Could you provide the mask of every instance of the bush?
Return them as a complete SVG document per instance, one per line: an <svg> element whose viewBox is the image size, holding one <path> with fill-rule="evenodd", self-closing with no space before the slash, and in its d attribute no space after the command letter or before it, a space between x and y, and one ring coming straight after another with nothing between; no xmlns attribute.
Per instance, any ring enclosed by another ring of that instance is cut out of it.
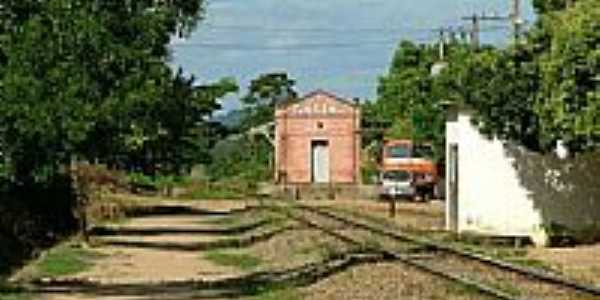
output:
<svg viewBox="0 0 600 300"><path fill-rule="evenodd" d="M158 185L157 183L152 176L146 175L142 173L131 173L127 175L127 180L129 184L133 187L138 187L156 190L157 188L158 190Z"/></svg>
<svg viewBox="0 0 600 300"><path fill-rule="evenodd" d="M19 266L26 260L34 256L42 250L52 246L59 241L75 232L77 228L77 223L73 211L75 201L69 178L61 177L44 185L28 186L11 186L7 191L0 194L0 276L11 272L14 268Z"/></svg>
<svg viewBox="0 0 600 300"><path fill-rule="evenodd" d="M88 164L82 163L75 166L74 174L80 184L84 184L88 188L93 188L99 190L109 190L114 192L118 190L128 190L128 182L127 178L123 172L108 169L105 165Z"/></svg>

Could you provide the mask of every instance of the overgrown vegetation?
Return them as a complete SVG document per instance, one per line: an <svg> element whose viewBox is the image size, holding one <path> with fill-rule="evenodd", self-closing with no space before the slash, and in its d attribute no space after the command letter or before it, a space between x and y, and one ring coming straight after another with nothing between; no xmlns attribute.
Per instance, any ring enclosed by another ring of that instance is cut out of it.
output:
<svg viewBox="0 0 600 300"><path fill-rule="evenodd" d="M27 259L30 255L50 246L75 232L76 222L72 209L74 205L74 197L68 179L64 178L45 185L39 185L23 187L12 187L0 192L0 278L9 273Z"/></svg>
<svg viewBox="0 0 600 300"><path fill-rule="evenodd" d="M255 256L248 254L230 251L220 250L213 250L205 253L203 257L212 262L219 265L226 266L234 267L244 271L252 270L256 268L262 264L262 260Z"/></svg>
<svg viewBox="0 0 600 300"><path fill-rule="evenodd" d="M244 181L227 180L223 179L224 180L196 182L186 186L186 193L180 197L187 199L201 200L238 199L243 199L250 195L254 194L256 187L251 183Z"/></svg>
<svg viewBox="0 0 600 300"><path fill-rule="evenodd" d="M87 270L93 266L95 260L102 257L101 255L92 251L77 246L76 244L64 243L50 250L30 267L33 267L31 276L35 278L50 277L56 277L68 275L73 275Z"/></svg>

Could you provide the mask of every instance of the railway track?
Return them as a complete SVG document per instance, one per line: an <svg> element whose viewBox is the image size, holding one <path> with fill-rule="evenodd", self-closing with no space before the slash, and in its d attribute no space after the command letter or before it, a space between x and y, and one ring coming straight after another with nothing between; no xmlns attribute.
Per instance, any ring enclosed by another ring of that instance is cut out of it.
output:
<svg viewBox="0 0 600 300"><path fill-rule="evenodd" d="M473 253L399 232L383 228L358 220L354 217L344 216L323 208L299 205L289 207L283 210L289 217L353 245L371 249L364 250L376 251L420 270L460 284L497 299L515 300L528 299L600 299L600 288L577 283L545 272L515 265L478 254ZM373 239L383 241L377 247L373 247Z"/></svg>

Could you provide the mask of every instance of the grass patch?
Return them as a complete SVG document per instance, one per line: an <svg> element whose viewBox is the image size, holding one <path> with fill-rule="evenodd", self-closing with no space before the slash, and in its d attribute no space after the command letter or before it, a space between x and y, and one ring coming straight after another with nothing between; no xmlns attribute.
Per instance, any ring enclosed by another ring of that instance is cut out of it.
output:
<svg viewBox="0 0 600 300"><path fill-rule="evenodd" d="M262 260L260 258L253 256L249 254L229 252L216 250L207 252L204 256L206 259L216 264L223 266L228 266L235 267L241 270L251 270L257 267L262 264Z"/></svg>
<svg viewBox="0 0 600 300"><path fill-rule="evenodd" d="M370 214L358 212L355 209L357 208L338 207L330 206L326 208L336 213L336 211L340 213L349 215L356 218L361 219L365 221L379 225L382 225L386 227L396 225L392 222L384 217L376 216Z"/></svg>
<svg viewBox="0 0 600 300"><path fill-rule="evenodd" d="M542 270L548 272L552 272L559 273L559 271L542 261L534 259L523 258L517 257L511 257L513 258L504 259L507 261L514 264L530 268Z"/></svg>
<svg viewBox="0 0 600 300"><path fill-rule="evenodd" d="M452 299L453 296L468 297L468 299L494 299L496 298L486 295L482 295L480 290L472 286L468 286L454 282L444 281L439 283L443 285L443 289L447 295L443 297L435 297L431 299L437 299L441 300Z"/></svg>
<svg viewBox="0 0 600 300"><path fill-rule="evenodd" d="M340 252L335 245L329 242L319 242L314 245L307 246L296 249L292 255L292 256L297 257L315 256L321 259L325 259L325 260L333 258L337 256Z"/></svg>
<svg viewBox="0 0 600 300"><path fill-rule="evenodd" d="M181 198L195 200L238 200L247 198L250 195L254 195L256 188L249 183L241 181L221 181L217 182L195 182L185 185L186 193L181 196Z"/></svg>
<svg viewBox="0 0 600 300"><path fill-rule="evenodd" d="M0 300L28 300L32 299L30 295L22 293L4 293L0 292Z"/></svg>
<svg viewBox="0 0 600 300"><path fill-rule="evenodd" d="M197 222L202 224L221 225L231 225L231 226L239 224L241 219L243 219L243 217L228 216L211 216L204 219L202 219Z"/></svg>
<svg viewBox="0 0 600 300"><path fill-rule="evenodd" d="M266 221L272 226L279 226L284 224L287 220L282 216L262 211L258 212L246 212L242 215L234 216L230 216L208 217L207 219L198 221L199 223L204 224L212 224L210 225L233 227L249 225L259 222Z"/></svg>
<svg viewBox="0 0 600 300"><path fill-rule="evenodd" d="M483 255L519 266L557 273L561 272L548 264L539 260L527 258L528 251L527 248L518 248L513 246L502 244L496 244L489 238L484 237L471 234L467 234L459 235L451 233L447 233L440 235L439 233L433 240L449 244L456 248L462 249L469 252Z"/></svg>
<svg viewBox="0 0 600 300"><path fill-rule="evenodd" d="M68 244L62 244L48 251L45 256L34 265L36 277L53 277L77 274L78 273L85 271L92 267L95 260L102 256L92 251Z"/></svg>
<svg viewBox="0 0 600 300"><path fill-rule="evenodd" d="M256 295L248 299L250 300L298 300L303 299L297 289L289 287L269 287L262 290L257 291Z"/></svg>
<svg viewBox="0 0 600 300"><path fill-rule="evenodd" d="M204 189L197 189L193 191L186 195L186 198L190 198L194 200L208 200L206 199L213 200L219 199L228 200L239 200L245 198L244 194L232 190L221 188L206 188Z"/></svg>

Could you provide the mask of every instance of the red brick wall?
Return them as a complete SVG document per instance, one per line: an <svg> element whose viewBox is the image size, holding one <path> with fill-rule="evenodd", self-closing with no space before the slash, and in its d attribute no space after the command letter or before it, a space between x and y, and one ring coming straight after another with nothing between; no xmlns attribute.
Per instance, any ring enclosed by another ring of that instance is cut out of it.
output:
<svg viewBox="0 0 600 300"><path fill-rule="evenodd" d="M276 112L276 180L280 182L285 180L279 176L282 172L287 174L285 181L289 183L311 183L311 145L313 140L325 140L329 141L330 181L334 183L356 183L360 182L359 176L360 138L358 131L360 127L360 111L358 107L339 99L332 95L324 92L316 92L304 98L299 102L280 107ZM323 124L322 128L317 127L319 123Z"/></svg>

